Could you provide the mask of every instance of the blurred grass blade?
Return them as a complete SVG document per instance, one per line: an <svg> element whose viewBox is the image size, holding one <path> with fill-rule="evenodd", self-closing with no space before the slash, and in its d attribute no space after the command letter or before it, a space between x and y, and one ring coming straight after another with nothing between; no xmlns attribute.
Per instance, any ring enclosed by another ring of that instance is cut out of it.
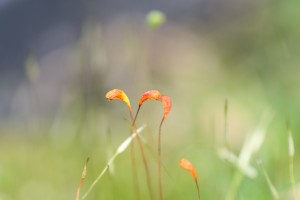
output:
<svg viewBox="0 0 300 200"><path fill-rule="evenodd" d="M76 200L79 200L80 198L80 191L82 187L82 186L87 174L87 164L89 160L89 158L87 158L86 162L83 169L81 178L77 191L76 196Z"/></svg>
<svg viewBox="0 0 300 200"><path fill-rule="evenodd" d="M27 77L31 83L35 83L39 80L40 76L40 73L39 66L38 62L36 58L33 54L30 54L26 60L25 63L25 68Z"/></svg>
<svg viewBox="0 0 300 200"><path fill-rule="evenodd" d="M229 148L228 139L228 101L229 100L225 99L224 110L224 141L225 147Z"/></svg>
<svg viewBox="0 0 300 200"><path fill-rule="evenodd" d="M85 199L98 182L103 176L109 168L111 164L112 164L116 157L125 151L129 145L137 135L138 134L140 134L142 130L147 126L145 125L144 125L139 128L129 137L122 143L120 144L115 153L110 159L104 168L99 175L94 181L88 189L87 192L79 199L81 200Z"/></svg>
<svg viewBox="0 0 300 200"><path fill-rule="evenodd" d="M255 168L249 164L250 165L244 166L240 166L238 162L239 161L237 156L232 152L225 148L222 148L218 150L218 155L220 158L229 162L234 166L240 170L243 174L250 178L255 178L257 176L257 172Z"/></svg>
<svg viewBox="0 0 300 200"><path fill-rule="evenodd" d="M291 131L289 131L288 138L288 145L289 155L290 157L294 157L295 151L294 146L294 142L293 137Z"/></svg>
<svg viewBox="0 0 300 200"><path fill-rule="evenodd" d="M290 180L292 187L293 194L294 198L294 200L298 200L296 188L296 185L294 171L294 157L295 153L294 142L293 138L292 133L289 127L288 128L288 144L289 162L289 166Z"/></svg>
<svg viewBox="0 0 300 200"><path fill-rule="evenodd" d="M240 152L239 157L238 163L241 168L246 168L250 164L252 156L260 150L265 139L267 131L273 117L273 113L266 112L262 117L261 121L260 123L252 133L252 134L247 137Z"/></svg>
<svg viewBox="0 0 300 200"><path fill-rule="evenodd" d="M275 200L279 200L280 198L279 194L273 183L272 183L270 178L262 164L262 161L260 160L258 160L257 163L261 170L262 170L264 177L266 180L269 187L270 191L272 195Z"/></svg>
<svg viewBox="0 0 300 200"><path fill-rule="evenodd" d="M257 176L257 172L255 168L251 166L251 159L253 155L259 151L264 141L267 131L268 128L273 118L273 113L271 112L265 112L262 116L261 120L259 124L253 132L246 138L242 148L239 155L236 165L237 170L235 173L228 191L225 199L228 200L232 200L236 199L236 195L244 177L246 175L251 178L255 178ZM247 172L249 173L244 173Z"/></svg>

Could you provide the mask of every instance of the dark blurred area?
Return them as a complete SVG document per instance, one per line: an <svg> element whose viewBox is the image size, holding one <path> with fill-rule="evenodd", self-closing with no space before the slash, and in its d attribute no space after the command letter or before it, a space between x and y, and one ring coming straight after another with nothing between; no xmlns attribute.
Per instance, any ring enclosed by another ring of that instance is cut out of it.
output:
<svg viewBox="0 0 300 200"><path fill-rule="evenodd" d="M0 22L1 26L0 35L0 58L1 80L1 93L0 97L1 101L0 109L1 117L7 116L10 111L10 105L13 95L25 77L24 68L25 70L25 61L31 52L35 54L38 58L58 48L76 41L79 37L81 28L86 12L85 5L80 1L49 1L29 0L21 1L17 0L7 2L1 5L0 10Z"/></svg>
<svg viewBox="0 0 300 200"><path fill-rule="evenodd" d="M41 60L57 50L62 51L65 56L68 50L62 50L60 49L69 48L80 40L88 22L92 22L93 26L99 26L104 27L102 31L106 32L106 27L110 27L116 19L124 19L127 24L135 29L136 33L131 33L133 37L145 28L143 24L143 18L151 9L160 9L167 15L170 23L174 23L178 26L182 26L182 29L188 29L196 31L195 34L203 32L207 34L214 34L223 30L238 18L242 20L247 15L251 15L259 5L253 1L208 1L204 0L200 1L191 0L183 2L179 1L147 2L142 1L84 1L72 0L61 1L55 0L51 1L27 0L15 0L2 3L0 9L0 67L1 71L0 104L0 115L2 119L11 116L12 104L17 92L26 79L26 69L25 65L28 57L33 54L39 63L41 71L46 68L58 68L51 76L52 84L54 84L61 74L68 67L63 64L65 66L56 67L48 63L44 65ZM45 101L45 105L41 105L42 107L53 106ZM111 32L124 31L121 27L116 30ZM104 41L108 39L105 34L102 39ZM49 78L49 74L45 74L45 79ZM53 96L58 95L53 92ZM116 33L107 33L110 35ZM27 98L22 96L20 98Z"/></svg>

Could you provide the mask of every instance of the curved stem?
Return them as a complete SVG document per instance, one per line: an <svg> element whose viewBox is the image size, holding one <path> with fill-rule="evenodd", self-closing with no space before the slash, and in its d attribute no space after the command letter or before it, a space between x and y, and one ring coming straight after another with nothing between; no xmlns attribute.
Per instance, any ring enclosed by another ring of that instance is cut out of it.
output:
<svg viewBox="0 0 300 200"><path fill-rule="evenodd" d="M137 200L141 199L140 198L140 192L139 188L138 179L136 163L135 155L134 151L135 147L134 146L134 142L131 142L130 147L131 161L132 169L133 179L135 191L135 195ZM131 122L133 118L132 111L131 107L129 107L128 106L131 120ZM130 132L131 137L133 133L130 130ZM135 131L134 131L135 133L137 132Z"/></svg>
<svg viewBox="0 0 300 200"><path fill-rule="evenodd" d="M197 179L195 179L196 186L197 188L198 196L198 200L200 200L200 191Z"/></svg>
<svg viewBox="0 0 300 200"><path fill-rule="evenodd" d="M151 182L150 173L147 161L145 155L141 140L138 134L137 135L137 139L139 147L142 157L143 162L144 164L146 175L148 189L150 194L150 198L153 199L154 199L153 194L152 185L151 187ZM135 124L136 119L141 106L140 105L135 116L134 118L133 115L131 108L129 108L130 112L130 116L132 123L132 128L135 133L137 132L137 130Z"/></svg>
<svg viewBox="0 0 300 200"><path fill-rule="evenodd" d="M158 178L159 184L158 182L159 186L159 199L162 200L163 198L163 189L162 185L161 170L161 128L164 120L162 120L159 127L158 140Z"/></svg>
<svg viewBox="0 0 300 200"><path fill-rule="evenodd" d="M136 162L134 150L134 145L133 141L130 145L131 161L133 174L134 182L135 191L136 199L139 200L140 200L140 192L139 188L138 179L137 171Z"/></svg>
<svg viewBox="0 0 300 200"><path fill-rule="evenodd" d="M140 139L139 135L137 135L137 139L138 141L139 147L142 157L145 168L146 175L147 177L147 181L148 189L150 193L150 198L153 199L154 199L153 194L153 192L151 184L150 173L149 169L145 155L142 145L141 139ZM135 130L136 132L136 129L134 126Z"/></svg>
<svg viewBox="0 0 300 200"><path fill-rule="evenodd" d="M141 106L142 105L139 106L134 118L133 123L134 125L135 123L140 110Z"/></svg>

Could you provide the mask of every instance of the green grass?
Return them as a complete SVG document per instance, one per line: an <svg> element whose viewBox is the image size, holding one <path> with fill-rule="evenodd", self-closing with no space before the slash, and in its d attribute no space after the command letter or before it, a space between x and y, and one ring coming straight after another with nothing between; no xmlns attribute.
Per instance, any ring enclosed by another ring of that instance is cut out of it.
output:
<svg viewBox="0 0 300 200"><path fill-rule="evenodd" d="M91 159L87 168L87 176L80 194L85 194L88 188L106 165L109 157L108 152L108 147L105 143L105 131L87 133L81 132L77 138L70 135L61 136L62 141L57 141L48 135L38 136L29 134L30 130L26 130L23 136L13 133L22 131L17 129L9 129L9 133L1 135L0 154L1 159L0 176L1 196L6 199L75 199L76 191L81 175L82 168L87 157ZM174 133L171 127L172 123L171 119L166 121L166 127L162 138L163 144L162 160L164 165L162 169L165 199L197 199L197 193L194 183L190 176L177 166L180 158L186 157L193 162L198 174L202 199L224 199L227 195L237 170L231 163L224 161L217 156L217 150L223 145L217 141L211 142L212 133L206 133L202 129L198 133L182 134ZM286 133L271 132L272 128L277 123L273 120L267 132L267 138L259 151L249 163L256 168L256 158L263 159L266 170L283 199L293 190L290 183L287 142L287 137L276 138ZM86 199L133 199L134 192L131 172L130 155L128 150L115 159L113 172L104 174ZM236 188L236 199L273 199L262 173L258 172L258 177L252 180L243 174ZM146 154L150 166L152 177L156 177L157 170L155 137L155 131L148 126L143 133L147 141ZM112 134L119 134L112 138L112 148L116 149L125 139L130 128L126 122L124 127L117 126L111 129ZM137 151L136 153L138 160L138 172L142 199L149 199L142 161ZM297 182L299 161L295 158L294 166L296 183ZM279 154L273 151L274 146L281 149ZM234 152L238 155L239 147L232 147ZM193 140L191 135L197 136L197 140ZM223 133L219 131L220 137L223 138ZM228 125L230 130L230 113ZM159 195L157 189L154 195ZM69 137L72 142L66 141ZM169 116L175 115L173 111ZM230 131L228 137L230 142ZM294 146L297 152L297 145Z"/></svg>

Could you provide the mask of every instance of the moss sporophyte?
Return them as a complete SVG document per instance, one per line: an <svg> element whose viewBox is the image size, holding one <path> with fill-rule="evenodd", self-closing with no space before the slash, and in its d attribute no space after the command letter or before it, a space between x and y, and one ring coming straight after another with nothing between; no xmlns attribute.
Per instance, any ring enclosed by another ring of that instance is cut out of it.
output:
<svg viewBox="0 0 300 200"><path fill-rule="evenodd" d="M164 112L159 126L158 135L158 151L157 155L158 167L158 181L159 199L162 200L163 198L163 194L161 172L161 131L162 125L164 121L168 115L171 109L172 105L171 100L169 96L162 95L158 90L150 90L142 94L139 101L138 108L134 117L130 101L128 97L124 91L120 89L114 89L106 92L106 99L110 101L113 100L120 100L124 102L127 106L130 114L131 126L130 137L125 140L118 148L113 156L99 175L89 188L85 194L80 198L80 190L87 173L86 164L85 165L82 173L82 177L77 191L76 200L82 199L81 200L85 199L96 184L102 177L117 156L123 152L130 144L131 154L131 161L132 167L135 192L136 199L140 199L140 193L136 165L136 161L134 151L134 139L137 138L139 149L143 162L145 170L148 190L150 195L150 199L155 200L153 189L152 190L151 178L149 168L140 136L140 133L144 127L137 129L136 126L136 121L140 110L144 102L151 99L159 101L162 103Z"/></svg>
<svg viewBox="0 0 300 200"><path fill-rule="evenodd" d="M188 171L192 176L193 177L197 188L198 196L198 200L200 200L200 192L197 178L197 174L195 169L192 163L188 160L184 158L182 158L179 162L179 166L184 169Z"/></svg>

